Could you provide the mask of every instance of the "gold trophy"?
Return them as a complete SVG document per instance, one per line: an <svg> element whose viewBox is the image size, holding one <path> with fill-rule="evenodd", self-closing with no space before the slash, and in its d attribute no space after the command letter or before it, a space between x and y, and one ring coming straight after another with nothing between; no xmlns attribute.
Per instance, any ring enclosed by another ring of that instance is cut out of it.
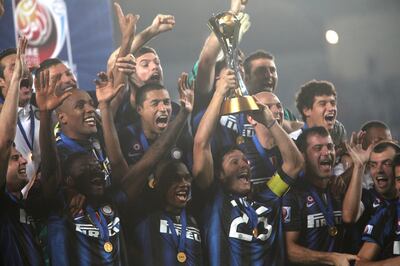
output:
<svg viewBox="0 0 400 266"><path fill-rule="evenodd" d="M235 15L230 12L222 12L210 18L208 24L210 28L215 34L220 43L225 56L225 59L228 67L234 70L238 85L238 88L230 91L228 96L225 99L221 111L221 115L233 114L246 111L257 110L259 109L253 98L249 95L240 72L237 47L239 32L241 25L240 20Z"/></svg>

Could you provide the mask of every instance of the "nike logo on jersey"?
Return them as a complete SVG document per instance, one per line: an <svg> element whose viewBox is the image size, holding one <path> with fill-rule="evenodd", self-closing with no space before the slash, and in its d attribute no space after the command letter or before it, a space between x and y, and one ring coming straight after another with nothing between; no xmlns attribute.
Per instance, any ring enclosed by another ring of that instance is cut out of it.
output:
<svg viewBox="0 0 400 266"><path fill-rule="evenodd" d="M186 229L186 239L190 239L199 242L201 242L200 232L198 228L188 226ZM172 232L169 227L168 224L167 220L160 219L160 233L163 234L168 234L172 235ZM179 237L181 234L182 227L181 224L175 224L174 222L174 227L176 232Z"/></svg>
<svg viewBox="0 0 400 266"><path fill-rule="evenodd" d="M96 238L99 238L100 234L100 232L98 228L92 224L82 223L76 223L76 220L75 223L75 227L76 231L85 235ZM116 235L120 232L120 221L119 217L115 217L113 221L109 223L108 224L109 237Z"/></svg>
<svg viewBox="0 0 400 266"><path fill-rule="evenodd" d="M307 228L317 228L322 227L327 225L324 215L321 213L316 213L318 214L313 214L307 215ZM334 218L335 224L341 224L342 222L342 212L340 211L334 211Z"/></svg>

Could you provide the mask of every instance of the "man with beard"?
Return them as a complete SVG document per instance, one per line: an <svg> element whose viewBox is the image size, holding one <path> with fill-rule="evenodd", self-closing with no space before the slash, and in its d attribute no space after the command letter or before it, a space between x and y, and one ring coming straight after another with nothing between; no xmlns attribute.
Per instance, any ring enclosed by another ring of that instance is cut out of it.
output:
<svg viewBox="0 0 400 266"><path fill-rule="evenodd" d="M371 144L375 144L383 140L392 140L392 137L390 129L383 121L375 120L371 120L373 121L369 121L362 125L361 130L363 132L365 132L365 137L364 135L362 146L363 144L363 149L367 149ZM364 175L363 182L363 188L368 189L372 187L373 186L373 182L370 174L368 170Z"/></svg>
<svg viewBox="0 0 400 266"><path fill-rule="evenodd" d="M357 259L354 255L339 253L343 250L344 222L352 222L356 220L360 210L361 188L361 177L368 159L368 154L358 145L353 147L347 146L348 151L354 163L351 181L344 197L340 199L333 197L332 188L329 184L333 174L333 168L335 161L335 151L333 142L327 130L323 127L310 127L302 132L297 140L297 144L305 159L305 170L302 182L298 182L295 187L284 196L284 226L288 259L291 264L320 264L349 265L350 261Z"/></svg>
<svg viewBox="0 0 400 266"><path fill-rule="evenodd" d="M353 252L358 252L362 244L361 238L365 227L371 218L376 214L379 209L386 207L395 202L398 197L395 185L396 179L392 167L392 163L394 158L397 153L400 153L400 147L394 142L386 140L380 142L375 145L370 155L367 169L373 182L373 187L371 188L362 190L362 213L356 224L351 228L349 241L345 241L349 244L349 250Z"/></svg>
<svg viewBox="0 0 400 266"><path fill-rule="evenodd" d="M321 126L329 131L334 144L338 146L346 140L346 132L344 127L340 122L336 120L337 112L337 97L335 88L333 84L327 81L323 81L311 80L302 86L299 90L296 96L296 105L299 112L300 113L305 124L302 128L295 131L289 135L296 140L303 130L303 129L317 126Z"/></svg>
<svg viewBox="0 0 400 266"><path fill-rule="evenodd" d="M388 205L383 208L380 208L368 223L365 228L363 236L364 243L358 254L360 261L356 264L357 266L370 265L398 265L400 262L399 229L400 205L400 201L397 197L397 200L393 201ZM395 187L399 196L400 192L400 154L397 154L392 161L387 161L385 168L389 169L391 165L395 182Z"/></svg>
<svg viewBox="0 0 400 266"><path fill-rule="evenodd" d="M28 183L27 170L27 162L22 155L16 148L13 142L15 137L18 116L17 111L20 94L20 86L24 73L24 55L27 41L24 37L19 40L19 47L14 57L13 64L13 72L9 80L8 89L0 117L0 203L0 263L3 265L43 265L44 261L36 238L34 232L34 225L32 216L28 215L26 207L26 201L22 198L21 189Z"/></svg>
<svg viewBox="0 0 400 266"><path fill-rule="evenodd" d="M251 181L251 175L249 163L243 152L237 147L231 147L225 150L220 150L218 155L212 156L210 142L219 119L219 112L225 95L229 89L235 88L236 84L232 74L226 71L217 82L214 95L201 121L195 137L193 174L195 178L198 189L193 196L200 195L208 195L207 198L198 203L203 231L202 235L205 256L208 260L208 265L283 265L284 261L283 239L280 237L282 233L281 212L281 197L293 182L303 165L303 158L293 142L277 122L269 107L259 102L260 111L249 114L255 121L264 125L269 131L280 151L283 163L277 170L273 176L265 185L264 189L250 199Z"/></svg>
<svg viewBox="0 0 400 266"><path fill-rule="evenodd" d="M38 142L39 126L40 122L38 118L37 108L31 103L33 78L28 69L25 67L22 79L20 83L19 89L20 96L18 106L18 111L17 130L14 141L17 149L27 161L27 175L30 180L37 172L40 162L40 151ZM17 50L14 48L9 48L0 53L0 86L2 89L0 97L3 101L2 95L6 97L15 65L16 63L16 56Z"/></svg>

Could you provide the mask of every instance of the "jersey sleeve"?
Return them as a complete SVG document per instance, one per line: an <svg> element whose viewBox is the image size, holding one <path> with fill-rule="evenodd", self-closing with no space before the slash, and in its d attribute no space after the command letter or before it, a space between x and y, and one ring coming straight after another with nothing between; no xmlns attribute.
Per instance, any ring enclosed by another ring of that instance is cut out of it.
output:
<svg viewBox="0 0 400 266"><path fill-rule="evenodd" d="M378 245L382 248L384 248L389 240L393 233L394 234L393 230L392 230L394 226L393 219L390 214L391 213L392 205L389 205L388 207L380 209L370 220L366 226L363 233L362 238L363 242L370 242L374 243Z"/></svg>
<svg viewBox="0 0 400 266"><path fill-rule="evenodd" d="M302 214L301 211L301 203L300 199L297 195L296 191L292 190L283 196L282 212L283 226L284 231L301 231L302 228L301 223Z"/></svg>

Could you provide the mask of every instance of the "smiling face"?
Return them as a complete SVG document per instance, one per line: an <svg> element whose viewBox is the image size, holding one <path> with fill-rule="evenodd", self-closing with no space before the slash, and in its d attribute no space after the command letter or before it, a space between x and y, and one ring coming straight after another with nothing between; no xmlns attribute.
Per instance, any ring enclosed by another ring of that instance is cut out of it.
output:
<svg viewBox="0 0 400 266"><path fill-rule="evenodd" d="M165 199L167 204L167 208L171 210L180 210L185 207L190 199L191 183L192 178L186 166L182 163L177 163L176 167L172 173L165 173L163 174L174 175L174 177L169 177L166 186L166 192Z"/></svg>
<svg viewBox="0 0 400 266"><path fill-rule="evenodd" d="M251 95L264 91L273 92L275 91L277 85L278 79L277 71L275 63L273 59L265 58L259 58L251 61L250 66L250 71L245 77L247 87Z"/></svg>
<svg viewBox="0 0 400 266"><path fill-rule="evenodd" d="M19 151L17 151L15 147L12 147L9 159L7 173L6 181L7 183L7 189L11 192L17 192L21 190L28 182L29 181L26 172L26 166L27 162L25 158L23 158L23 157Z"/></svg>
<svg viewBox="0 0 400 266"><path fill-rule="evenodd" d="M141 118L142 127L146 136L147 137L153 139L164 131L168 125L171 116L172 110L171 102L169 94L166 89L159 89L155 90L150 90L145 93L143 103L138 105L137 110Z"/></svg>
<svg viewBox="0 0 400 266"><path fill-rule="evenodd" d="M374 183L374 187L377 192L385 197L389 197L390 198L393 193L394 187L394 175L392 165L393 159L396 153L394 148L389 146L386 149L379 153L375 152L371 152L370 159L368 163L368 167L372 178Z"/></svg>
<svg viewBox="0 0 400 266"><path fill-rule="evenodd" d="M323 95L319 96L314 96L313 106L310 108L305 107L303 110L303 114L304 114L306 118L306 122L309 127L321 126L329 130L333 129L336 119L337 112L336 99L335 95Z"/></svg>
<svg viewBox="0 0 400 266"><path fill-rule="evenodd" d="M280 125L282 125L284 116L283 107L278 97L274 94L270 92L261 92L255 95L260 100L260 102L268 106L274 116L274 117Z"/></svg>
<svg viewBox="0 0 400 266"><path fill-rule="evenodd" d="M330 136L322 136L318 134L310 134L307 138L307 146L305 154L306 168L306 176L311 176L316 177L322 179L326 179L332 176L333 169L335 161L335 151L333 142Z"/></svg>
<svg viewBox="0 0 400 266"><path fill-rule="evenodd" d="M75 77L71 70L68 67L61 63L49 67L50 77L54 77L57 75L61 75L60 80L60 85L56 87L56 93L57 95L61 95L64 91L74 89L78 88L77 87L77 82Z"/></svg>
<svg viewBox="0 0 400 266"><path fill-rule="evenodd" d="M251 175L249 162L241 150L232 150L224 155L222 162L222 169L219 177L223 187L227 192L240 196L245 196L249 194L251 190L251 183L250 181Z"/></svg>
<svg viewBox="0 0 400 266"><path fill-rule="evenodd" d="M58 115L58 119L61 125L61 128L64 134L71 138L79 140L82 139L87 139L91 135L97 132L95 115L95 111L93 101L89 95L89 94L81 90L76 89L72 91L72 95L65 100L61 106L57 109Z"/></svg>
<svg viewBox="0 0 400 266"><path fill-rule="evenodd" d="M104 195L105 187L106 185L104 173L101 168L97 160L90 155L81 155L74 160L71 165L70 176L72 182L67 182L70 186L86 196L92 198L98 198Z"/></svg>
<svg viewBox="0 0 400 266"><path fill-rule="evenodd" d="M142 55L136 58L136 74L140 81L141 81L146 84L147 83L157 83L162 84L163 82L163 72L160 61L158 55L152 52L150 52Z"/></svg>

